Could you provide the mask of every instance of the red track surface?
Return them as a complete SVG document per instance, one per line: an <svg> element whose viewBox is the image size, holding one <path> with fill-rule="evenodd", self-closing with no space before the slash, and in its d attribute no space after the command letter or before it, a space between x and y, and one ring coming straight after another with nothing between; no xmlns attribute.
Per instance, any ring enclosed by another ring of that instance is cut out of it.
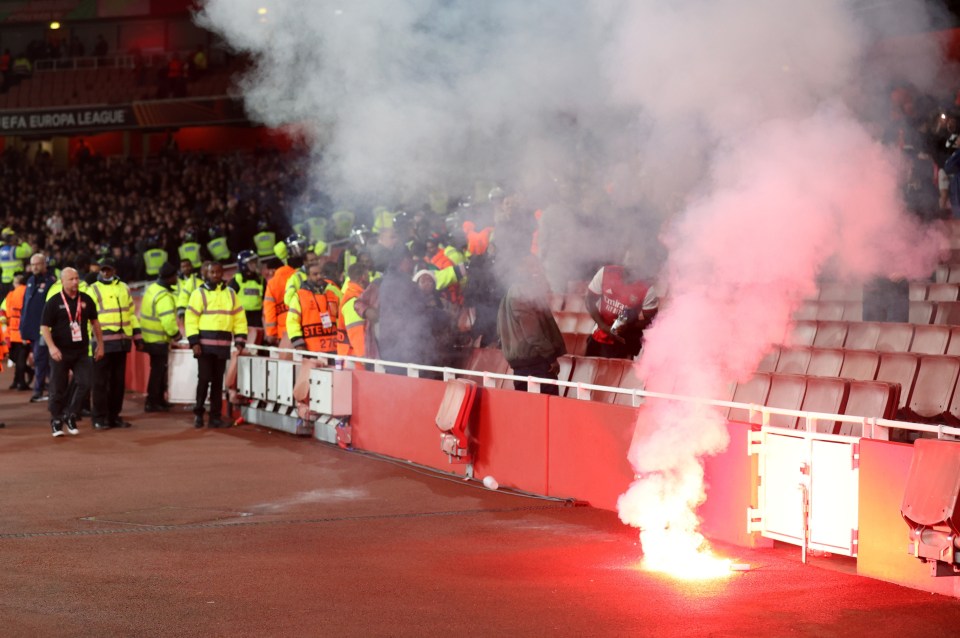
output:
<svg viewBox="0 0 960 638"><path fill-rule="evenodd" d="M955 636L960 623L960 602L852 575L850 559L822 560L823 566L800 564L798 549L726 550L727 555L754 568L720 581L681 582L635 570L639 555L635 532L621 525L610 512L519 497L421 473L417 469L250 426L221 430L193 430L189 414L144 415L138 401L128 398L125 416L135 424L132 429L95 432L85 420L78 437L51 438L44 404L26 404L27 393L0 392L0 488L0 636L541 636Z"/></svg>

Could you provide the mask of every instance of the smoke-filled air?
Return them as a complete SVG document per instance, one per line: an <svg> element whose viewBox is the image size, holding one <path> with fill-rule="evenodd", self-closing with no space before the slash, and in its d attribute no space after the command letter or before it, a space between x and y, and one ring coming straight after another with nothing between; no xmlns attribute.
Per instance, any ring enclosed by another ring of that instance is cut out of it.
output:
<svg viewBox="0 0 960 638"><path fill-rule="evenodd" d="M747 378L771 344L782 342L799 303L815 293L819 276L862 282L876 276L924 277L933 270L941 237L904 212L898 150L878 140L882 123L866 120L886 111L890 86L902 81L927 90L940 62L935 54L887 69L868 64L876 40L897 29L923 28L927 18L922 0L882 3L836 0L594 0L387 0L282 2L263 0L206 0L197 19L254 62L239 88L251 117L271 126L296 125L312 144L313 180L340 206L423 203L432 192L469 193L478 181L500 185L542 212L542 256L553 281L561 281L586 263L619 262L628 246L632 265L658 281L663 308L647 332L638 370L648 390L700 397L720 397L730 382ZM650 400L642 408L629 457L638 477L619 501L621 520L640 529L645 558L673 556L681 544L698 549L696 508L704 497L702 458L728 445L724 421L718 411L691 402Z"/></svg>

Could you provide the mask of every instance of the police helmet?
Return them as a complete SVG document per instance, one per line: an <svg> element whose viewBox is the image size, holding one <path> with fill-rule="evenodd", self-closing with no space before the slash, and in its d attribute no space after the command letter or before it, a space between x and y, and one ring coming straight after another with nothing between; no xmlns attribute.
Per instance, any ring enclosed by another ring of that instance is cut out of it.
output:
<svg viewBox="0 0 960 638"><path fill-rule="evenodd" d="M255 251L247 249L239 252L237 256L237 265L240 272L246 271L249 264L259 258Z"/></svg>
<svg viewBox="0 0 960 638"><path fill-rule="evenodd" d="M298 233L295 233L288 236L284 241L284 243L287 249L288 257L303 257L308 250L309 246L308 240L303 235Z"/></svg>

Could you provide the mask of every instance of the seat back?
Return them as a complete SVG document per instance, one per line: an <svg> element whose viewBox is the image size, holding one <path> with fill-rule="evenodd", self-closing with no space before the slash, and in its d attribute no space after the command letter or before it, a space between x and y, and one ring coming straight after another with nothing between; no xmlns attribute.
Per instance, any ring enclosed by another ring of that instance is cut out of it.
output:
<svg viewBox="0 0 960 638"><path fill-rule="evenodd" d="M950 330L947 326L925 325L918 325L914 327L914 336L909 351L920 354L941 355L945 354L950 337Z"/></svg>
<svg viewBox="0 0 960 638"><path fill-rule="evenodd" d="M810 360L806 370L807 376L832 377L839 377L844 361L844 351L837 349L816 348L812 350Z"/></svg>
<svg viewBox="0 0 960 638"><path fill-rule="evenodd" d="M924 282L910 282L909 287L909 301L923 301L927 299L927 291L928 285Z"/></svg>
<svg viewBox="0 0 960 638"><path fill-rule="evenodd" d="M943 420L947 414L960 371L960 358L951 356L941 356L928 355L920 357L916 379L905 411L909 417L924 420Z"/></svg>
<svg viewBox="0 0 960 638"><path fill-rule="evenodd" d="M577 356L574 360L573 371L570 378L570 383L576 383L595 384L598 371L598 358L590 357ZM563 396L573 398L578 398L576 388L564 388Z"/></svg>
<svg viewBox="0 0 960 638"><path fill-rule="evenodd" d="M843 363L838 377L847 379L866 380L875 380L879 362L880 355L875 351L845 350L844 353Z"/></svg>
<svg viewBox="0 0 960 638"><path fill-rule="evenodd" d="M876 380L899 385L901 389L897 407L898 411L905 408L909 401L910 394L915 382L918 365L918 356L910 353L882 353L880 357L880 363L877 374Z"/></svg>
<svg viewBox="0 0 960 638"><path fill-rule="evenodd" d="M898 386L886 382L851 380L849 384L848 395L843 414L849 416L892 419L896 416L897 404L899 392ZM857 423L841 423L838 434L846 436L862 436L862 425Z"/></svg>
<svg viewBox="0 0 960 638"><path fill-rule="evenodd" d="M843 318L844 308L844 303L841 301L820 301L819 304L816 315L816 319L819 321L839 321Z"/></svg>
<svg viewBox="0 0 960 638"><path fill-rule="evenodd" d="M950 337L945 354L950 355L960 355L960 327L949 327L950 331Z"/></svg>
<svg viewBox="0 0 960 638"><path fill-rule="evenodd" d="M832 414L842 414L846 404L849 388L848 384L844 379L821 377L808 377L801 409L805 411ZM840 422L831 420L817 420L817 432L835 434L839 431ZM802 421L798 423L798 427L802 428L806 425Z"/></svg>
<svg viewBox="0 0 960 638"><path fill-rule="evenodd" d="M559 312L563 311L563 307L565 299L563 295L552 293L549 297L549 302L550 310L555 314Z"/></svg>
<svg viewBox="0 0 960 638"><path fill-rule="evenodd" d="M786 345L792 347L812 346L816 335L817 325L815 321L796 321L789 335L787 336Z"/></svg>
<svg viewBox="0 0 960 638"><path fill-rule="evenodd" d="M578 320L578 315L569 312L562 311L553 313L558 327L562 333L575 333Z"/></svg>
<svg viewBox="0 0 960 638"><path fill-rule="evenodd" d="M756 372L774 372L775 370L780 356L781 350L778 346L773 346L763 357L757 367Z"/></svg>
<svg viewBox="0 0 960 638"><path fill-rule="evenodd" d="M819 321L817 327L817 331L814 340L813 346L819 348L842 348L845 342L848 330L848 323L843 321Z"/></svg>
<svg viewBox="0 0 960 638"><path fill-rule="evenodd" d="M794 319L798 321L815 321L817 318L820 303L818 301L810 300L804 300L793 316Z"/></svg>
<svg viewBox="0 0 960 638"><path fill-rule="evenodd" d="M579 335L588 335L592 334L596 327L595 321L593 319L588 313L578 313L576 321L576 325L574 332Z"/></svg>
<svg viewBox="0 0 960 638"><path fill-rule="evenodd" d="M571 355L567 354L558 358L558 363L559 367L558 378L559 381L568 381L570 380L575 362L575 358Z"/></svg>
<svg viewBox="0 0 960 638"><path fill-rule="evenodd" d="M844 349L863 350L876 350L878 341L880 334L880 324L873 322L856 322L848 324L847 338L844 343Z"/></svg>
<svg viewBox="0 0 960 638"><path fill-rule="evenodd" d="M571 293L567 293L564 297L564 302L563 307L564 311L576 313L586 313L587 311L583 294Z"/></svg>
<svg viewBox="0 0 960 638"><path fill-rule="evenodd" d="M936 312L934 318L933 323L940 325L960 326L960 302L939 302L936 306Z"/></svg>
<svg viewBox="0 0 960 638"><path fill-rule="evenodd" d="M909 301L908 319L911 324L930 324L934 319L935 309L936 303L929 301Z"/></svg>
<svg viewBox="0 0 960 638"><path fill-rule="evenodd" d="M798 347L782 349L775 370L778 373L793 374L806 374L811 357L812 350L810 348Z"/></svg>
<svg viewBox="0 0 960 638"><path fill-rule="evenodd" d="M806 377L802 375L782 374L774 374L771 379L770 390L765 404L770 407L797 410L801 409L806 389ZM799 417L779 414L770 414L769 424L773 426L796 429Z"/></svg>
<svg viewBox="0 0 960 638"><path fill-rule="evenodd" d="M907 323L880 323L880 332L877 343L876 349L881 352L908 352L913 337L914 325Z"/></svg>
<svg viewBox="0 0 960 638"><path fill-rule="evenodd" d="M934 302L954 302L960 300L960 284L950 283L933 283L928 285L926 300Z"/></svg>
<svg viewBox="0 0 960 638"><path fill-rule="evenodd" d="M567 354L572 355L576 355L577 342L580 335L570 332L563 332L562 335L566 352Z"/></svg>
<svg viewBox="0 0 960 638"><path fill-rule="evenodd" d="M768 397L772 375L765 373L757 373L748 380L737 383L732 400L734 402L755 405L764 405ZM727 416L728 420L746 423L750 422L749 410L745 408L730 407Z"/></svg>
<svg viewBox="0 0 960 638"><path fill-rule="evenodd" d="M644 385L641 380L637 375L637 371L636 366L631 364L626 366L620 382L620 389L643 389ZM632 396L625 394L615 394L613 403L617 405L632 406Z"/></svg>
<svg viewBox="0 0 960 638"><path fill-rule="evenodd" d="M848 322L858 322L863 320L863 301L844 301L844 308L842 320Z"/></svg>
<svg viewBox="0 0 960 638"><path fill-rule="evenodd" d="M598 368L594 383L598 385L613 387L619 387L622 378L625 373L628 366L632 366L634 362L623 359L619 359L597 358ZM607 391L594 391L591 396L591 400L604 403L612 404L617 395L616 393Z"/></svg>

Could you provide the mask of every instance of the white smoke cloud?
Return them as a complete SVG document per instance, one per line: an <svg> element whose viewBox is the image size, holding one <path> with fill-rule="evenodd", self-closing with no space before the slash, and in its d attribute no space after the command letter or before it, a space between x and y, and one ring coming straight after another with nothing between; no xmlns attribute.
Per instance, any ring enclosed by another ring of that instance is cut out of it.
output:
<svg viewBox="0 0 960 638"><path fill-rule="evenodd" d="M940 243L904 214L898 186L898 158L860 120L864 113L885 113L888 83L908 80L922 89L932 88L939 69L934 51L925 51L889 69L875 63L874 41L896 29L921 30L927 19L922 0L872 4L855 0L672 0L484 0L393 0L286 2L259 0L206 0L199 20L255 61L241 88L250 115L268 125L299 124L315 144L315 179L339 204L423 202L429 192L469 193L478 179L526 191L544 213L547 260L563 275L596 258L615 260L625 239L655 255L652 238L660 236L671 253L664 274L670 298L648 334L640 369L649 388L699 396L718 396L729 382L749 374L768 346L781 340L800 301L813 293L823 271L860 282L878 274L924 275L931 267ZM701 458L727 445L722 419L711 411L684 403L653 401L645 409L629 456L640 477L621 500L621 518L651 534L665 527L695 529L693 509L703 497Z"/></svg>

